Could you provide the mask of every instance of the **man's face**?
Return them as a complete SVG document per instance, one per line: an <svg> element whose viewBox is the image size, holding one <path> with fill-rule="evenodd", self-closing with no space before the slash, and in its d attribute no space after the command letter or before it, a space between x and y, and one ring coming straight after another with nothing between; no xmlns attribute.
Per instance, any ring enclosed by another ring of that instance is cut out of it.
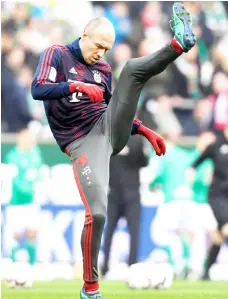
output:
<svg viewBox="0 0 228 299"><path fill-rule="evenodd" d="M114 42L114 38L111 35L107 34L97 33L99 32L95 31L94 34L89 35L83 34L83 45L82 52L84 60L89 64L93 64L97 63L100 59L104 57L104 56L112 47Z"/></svg>

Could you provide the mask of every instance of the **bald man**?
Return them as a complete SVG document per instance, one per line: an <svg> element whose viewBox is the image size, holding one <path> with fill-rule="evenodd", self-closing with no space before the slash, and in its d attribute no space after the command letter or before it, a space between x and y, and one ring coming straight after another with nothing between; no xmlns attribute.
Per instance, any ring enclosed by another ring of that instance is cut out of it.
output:
<svg viewBox="0 0 228 299"><path fill-rule="evenodd" d="M195 45L195 39L192 29L191 18L181 3L174 3L173 8L173 17L172 21L174 36L170 44L154 54L140 58L132 59L126 64L121 73L113 95L111 91L111 84L112 78L110 65L101 58L112 48L115 40L115 32L112 24L105 18L93 19L85 28L81 36L71 44L64 46L56 45L45 50L41 57L32 85L32 94L34 99L43 101L49 124L55 138L62 151L69 155L72 162L75 179L85 208L85 222L81 240L84 269L84 285L80 294L81 298L101 299L102 297L99 291L97 261L106 216L107 204L107 196L109 177L109 165L110 157L120 152L126 144L130 135L141 134L147 138L159 156L165 154L165 145L162 138L154 132L142 125L141 121L134 119L140 93L144 85L149 78L160 73L171 63L184 52L188 52Z"/></svg>

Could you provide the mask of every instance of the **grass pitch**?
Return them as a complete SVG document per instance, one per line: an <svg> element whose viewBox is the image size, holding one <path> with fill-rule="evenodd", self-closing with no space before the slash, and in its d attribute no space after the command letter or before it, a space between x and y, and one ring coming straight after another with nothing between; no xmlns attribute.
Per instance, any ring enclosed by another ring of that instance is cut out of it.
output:
<svg viewBox="0 0 228 299"><path fill-rule="evenodd" d="M129 290L127 286L122 282L101 281L100 286L104 299L177 299L228 299L228 282L209 282L199 281L195 282L185 281L175 281L173 287L167 290ZM2 285L2 299L79 299L79 292L82 285L82 281L49 281L47 282L36 282L32 289L25 289L21 288L9 289L3 281Z"/></svg>

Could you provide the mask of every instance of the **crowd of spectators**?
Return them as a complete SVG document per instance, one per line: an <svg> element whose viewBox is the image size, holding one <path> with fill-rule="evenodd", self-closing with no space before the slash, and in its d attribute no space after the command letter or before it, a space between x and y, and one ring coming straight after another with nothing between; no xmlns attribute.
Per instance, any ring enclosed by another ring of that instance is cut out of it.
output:
<svg viewBox="0 0 228 299"><path fill-rule="evenodd" d="M31 123L41 131L43 136L51 137L47 124L42 102L32 100L30 88L34 73L41 53L48 47L55 44L65 44L70 43L80 35L85 25L92 17L105 16L113 23L116 31L116 43L105 59L112 65L113 75L113 88L124 64L131 58L143 56L154 52L169 42L172 34L169 24L169 20L172 13L172 2L158 2L132 1L128 2L112 1L98 1L86 2L68 1L67 5L62 1L44 1L13 2L5 1L1 2L2 30L2 71L1 111L2 132L14 133ZM228 2L196 2L185 2L185 6L193 16L194 29L197 39L197 45L188 53L183 55L161 74L149 80L146 84L141 96L139 104L139 113L147 125L161 132L174 136L197 136L203 131L209 129L217 132L222 129L228 118Z"/></svg>

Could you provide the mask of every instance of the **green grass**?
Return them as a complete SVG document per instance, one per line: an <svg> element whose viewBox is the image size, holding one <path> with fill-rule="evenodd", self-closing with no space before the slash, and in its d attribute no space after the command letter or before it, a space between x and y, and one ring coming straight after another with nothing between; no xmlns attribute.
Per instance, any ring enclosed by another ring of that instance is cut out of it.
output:
<svg viewBox="0 0 228 299"><path fill-rule="evenodd" d="M173 287L167 290L145 290L141 291L129 290L125 284L121 282L117 282L101 281L100 284L101 289L104 299L114 299L112 298L121 299L166 299L228 299L228 282L203 282L175 281ZM36 282L32 289L25 289L21 288L11 289L7 288L3 282L2 285L2 299L78 299L82 282L78 281L53 281L51 282Z"/></svg>

